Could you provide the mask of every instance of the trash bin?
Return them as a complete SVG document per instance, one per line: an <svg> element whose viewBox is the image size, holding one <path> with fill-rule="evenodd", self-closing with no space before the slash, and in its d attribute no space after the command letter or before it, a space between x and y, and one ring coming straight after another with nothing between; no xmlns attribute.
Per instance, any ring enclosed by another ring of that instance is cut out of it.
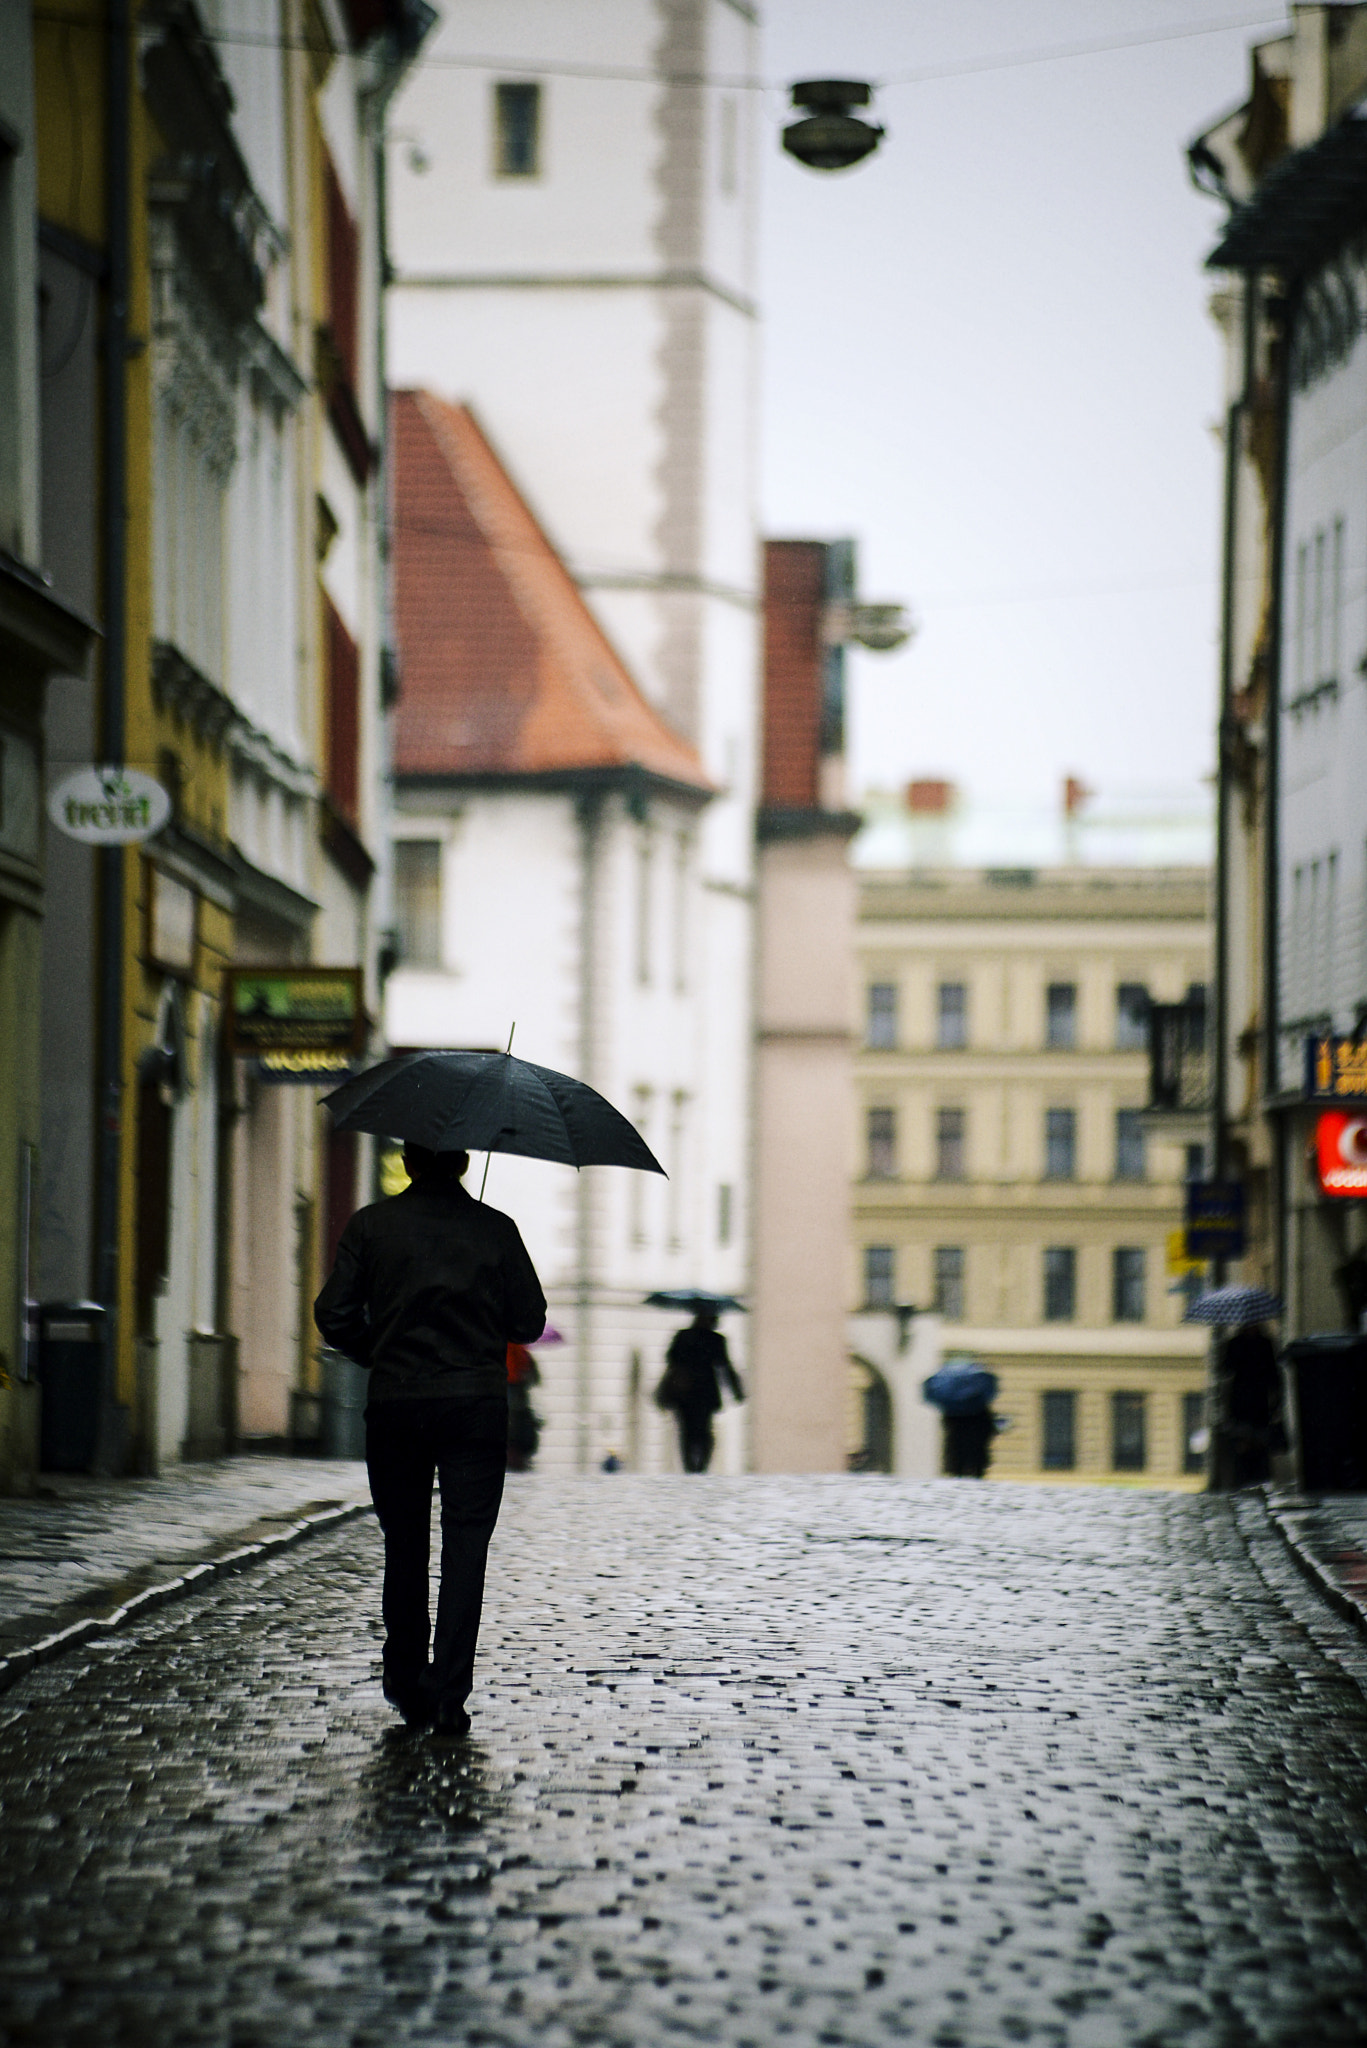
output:
<svg viewBox="0 0 1367 2048"><path fill-rule="evenodd" d="M322 1370L321 1449L325 1457L340 1459L365 1459L365 1425L364 1414L370 1373L343 1354L328 1347L319 1352Z"/></svg>
<svg viewBox="0 0 1367 2048"><path fill-rule="evenodd" d="M99 1451L106 1368L106 1309L90 1301L44 1302L37 1309L37 1376L41 1384L40 1467L51 1472L84 1472L93 1468Z"/></svg>
<svg viewBox="0 0 1367 2048"><path fill-rule="evenodd" d="M1337 1493L1367 1491L1367 1337L1354 1333L1322 1333L1292 1341L1283 1354L1291 1386L1302 1487L1309 1492Z"/></svg>

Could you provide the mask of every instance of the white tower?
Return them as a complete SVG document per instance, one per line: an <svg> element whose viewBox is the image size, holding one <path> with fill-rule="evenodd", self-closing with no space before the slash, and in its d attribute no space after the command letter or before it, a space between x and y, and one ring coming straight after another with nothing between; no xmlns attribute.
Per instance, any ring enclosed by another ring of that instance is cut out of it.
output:
<svg viewBox="0 0 1367 2048"><path fill-rule="evenodd" d="M691 887L679 889L663 839L652 860L650 815L643 816L635 889L656 892L663 920L672 901L692 904L686 1001L691 1006L689 1083L658 1106L651 1141L682 1178L653 1283L741 1291L747 1282L754 809L759 695L758 534L756 514L755 111L756 15L736 0L452 0L390 117L389 383L467 402L646 696L698 753L719 795L703 809L690 849ZM624 1300L652 1266L638 1248L628 1265L602 1246L600 1284ZM597 1085L626 1082L631 1049L620 1047ZM615 1043L626 1017L602 1019L602 1043Z"/></svg>

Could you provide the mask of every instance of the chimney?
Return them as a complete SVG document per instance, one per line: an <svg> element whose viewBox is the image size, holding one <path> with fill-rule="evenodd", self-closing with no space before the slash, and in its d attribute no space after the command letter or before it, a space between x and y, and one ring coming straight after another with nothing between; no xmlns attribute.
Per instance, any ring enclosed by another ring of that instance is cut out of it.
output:
<svg viewBox="0 0 1367 2048"><path fill-rule="evenodd" d="M946 816L954 809L957 793L955 785L946 779L922 778L911 781L907 786L905 795L906 807L913 816Z"/></svg>

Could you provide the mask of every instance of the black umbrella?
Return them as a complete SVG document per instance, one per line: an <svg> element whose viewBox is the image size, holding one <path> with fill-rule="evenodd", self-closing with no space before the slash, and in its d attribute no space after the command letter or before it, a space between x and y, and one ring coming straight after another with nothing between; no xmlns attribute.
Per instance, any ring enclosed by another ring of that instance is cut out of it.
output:
<svg viewBox="0 0 1367 2048"><path fill-rule="evenodd" d="M696 1313L702 1311L718 1315L731 1311L745 1312L743 1303L733 1296L696 1289L658 1290L647 1296L644 1305Z"/></svg>
<svg viewBox="0 0 1367 2048"><path fill-rule="evenodd" d="M324 1097L338 1131L363 1131L410 1141L436 1152L495 1151L583 1166L593 1164L622 1165L660 1173L665 1172L634 1126L601 1095L577 1079L504 1053L432 1050L382 1061Z"/></svg>

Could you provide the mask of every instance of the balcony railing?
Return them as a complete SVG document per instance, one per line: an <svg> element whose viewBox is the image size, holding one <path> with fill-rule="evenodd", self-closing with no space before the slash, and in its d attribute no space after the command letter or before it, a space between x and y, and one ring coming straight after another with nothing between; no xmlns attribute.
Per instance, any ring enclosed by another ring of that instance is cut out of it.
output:
<svg viewBox="0 0 1367 2048"><path fill-rule="evenodd" d="M1150 1089L1147 1109L1150 1114L1193 1116L1210 1111L1212 1099L1212 1065L1207 1003L1189 998L1177 1004L1150 1004L1149 1014Z"/></svg>

